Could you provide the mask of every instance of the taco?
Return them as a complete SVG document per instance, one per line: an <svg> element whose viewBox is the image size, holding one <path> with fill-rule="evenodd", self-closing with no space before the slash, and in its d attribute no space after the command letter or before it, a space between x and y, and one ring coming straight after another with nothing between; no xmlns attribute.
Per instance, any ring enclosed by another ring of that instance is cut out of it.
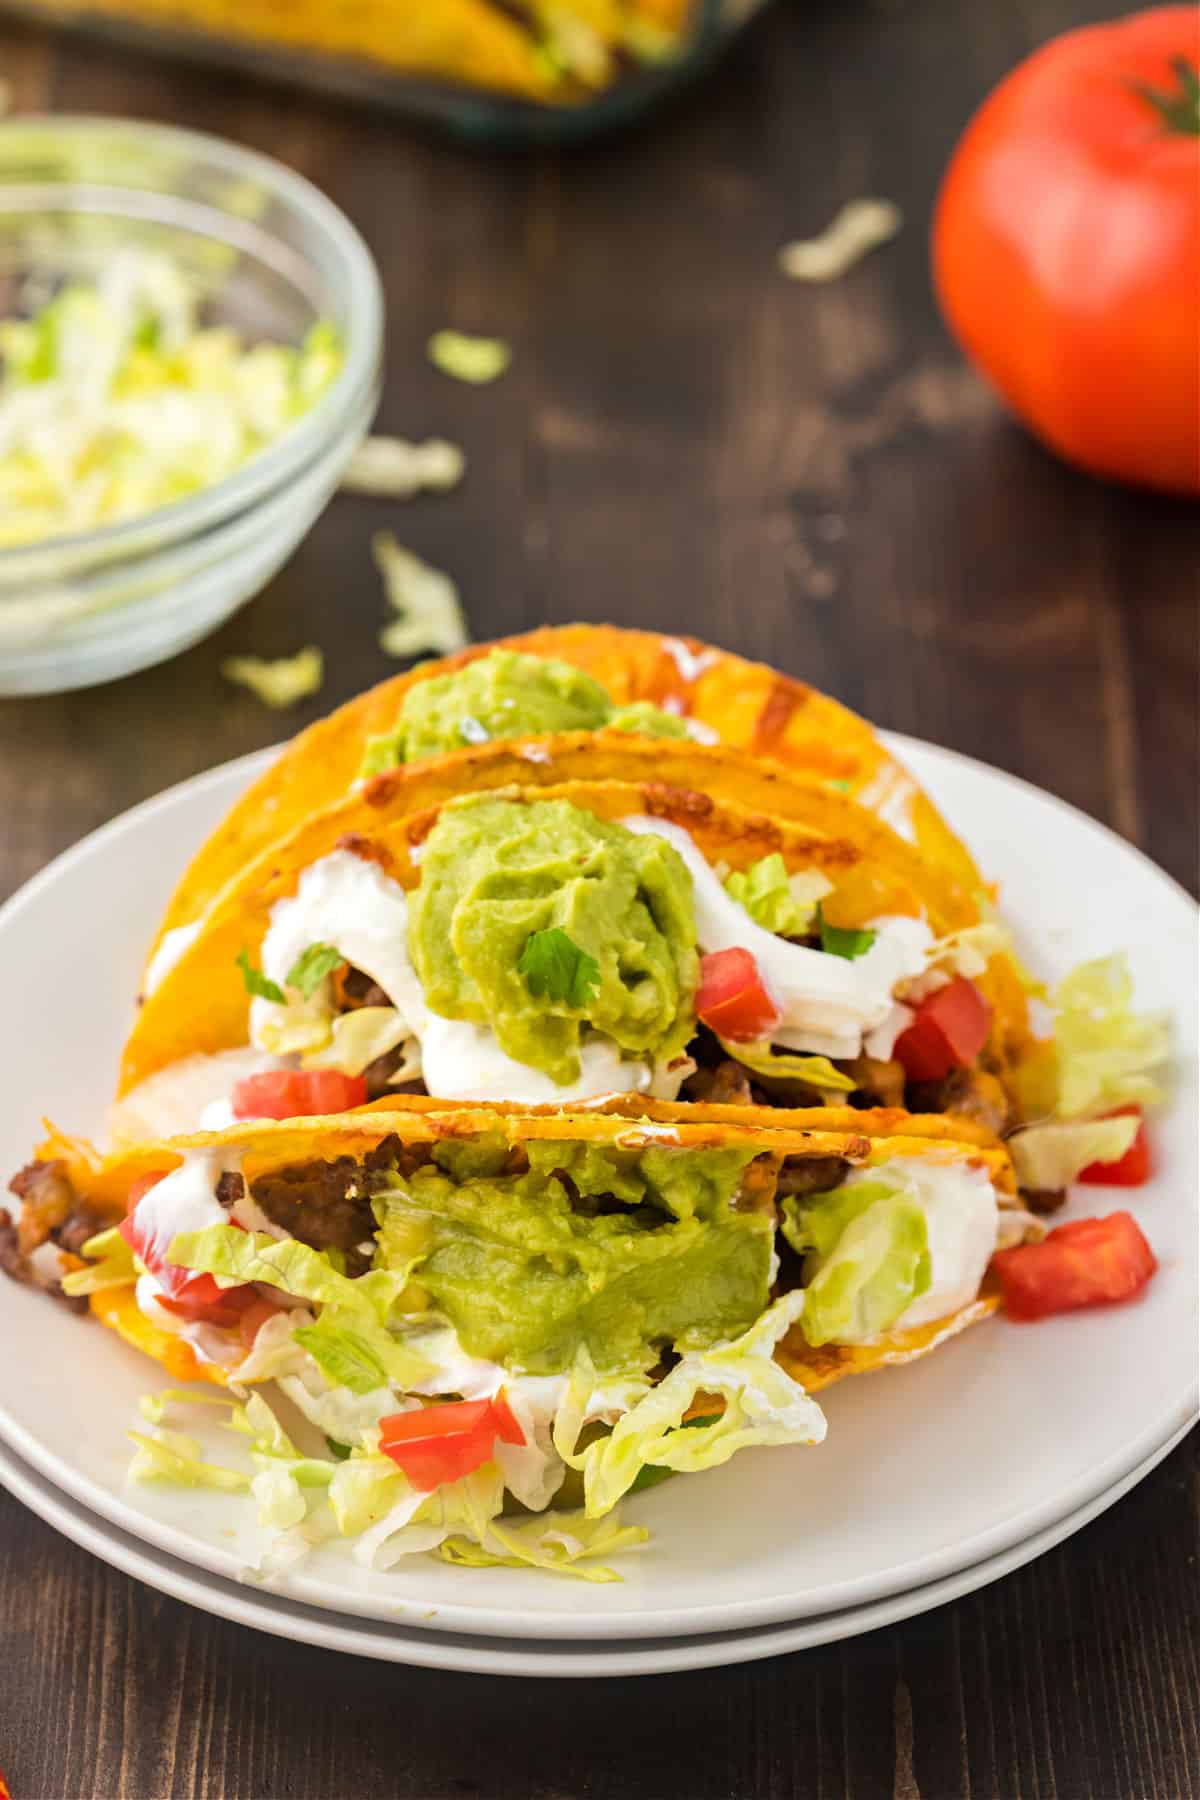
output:
<svg viewBox="0 0 1200 1800"><path fill-rule="evenodd" d="M573 1112L478 1106L448 1111L417 1099L342 1117L244 1125L99 1157L80 1141L54 1136L20 1177L23 1274L61 1287L179 1381L199 1380L228 1402L250 1455L211 1458L173 1428L136 1434L135 1475L256 1494L263 1523L277 1534L273 1567L332 1531L358 1538L357 1559L387 1566L406 1552L436 1549L450 1561L521 1563L576 1573L646 1534L617 1520L618 1501L670 1473L706 1470L745 1446L821 1442L826 1422L812 1394L842 1376L921 1356L995 1307L984 1276L993 1251L1037 1229L1018 1206L1005 1150L891 1113L778 1110L767 1127L653 1102ZM210 1418L201 1393L149 1399L145 1413L161 1427L167 1408Z"/></svg>
<svg viewBox="0 0 1200 1800"><path fill-rule="evenodd" d="M386 795L363 796L310 818L228 890L143 1006L125 1051L114 1131L125 1139L155 1137L253 1115L343 1110L397 1092L430 1092L436 1099L568 1106L616 1092L710 1104L899 1106L972 1115L995 1132L1012 1114L1012 1069L1028 1041L1024 994L1008 963L1004 937L960 888L876 820L840 796L760 774L731 752L679 747L686 764L707 757L705 790L600 778L486 790L520 768L523 750L490 745L446 782L434 764L392 778ZM576 746L537 769L542 778L594 762L631 773L651 760L639 747ZM757 781L787 793L793 817L767 817L716 795ZM472 788L447 801L445 785Z"/></svg>
<svg viewBox="0 0 1200 1800"><path fill-rule="evenodd" d="M547 627L491 645L476 645L442 661L427 662L368 691L302 732L240 800L186 870L169 904L150 955L172 951L244 867L309 816L335 803L360 781L392 768L485 742L581 732L715 742L745 750L758 761L851 796L884 819L969 892L982 885L971 857L909 774L864 721L836 701L801 682L696 640L596 625Z"/></svg>

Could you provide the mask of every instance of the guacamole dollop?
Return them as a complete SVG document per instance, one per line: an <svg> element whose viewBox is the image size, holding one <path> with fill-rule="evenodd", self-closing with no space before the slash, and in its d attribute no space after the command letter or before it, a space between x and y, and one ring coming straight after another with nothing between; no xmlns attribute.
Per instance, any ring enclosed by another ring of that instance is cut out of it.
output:
<svg viewBox="0 0 1200 1800"><path fill-rule="evenodd" d="M745 1330L768 1304L773 1236L772 1220L761 1212L735 1210L733 1200L752 1150L737 1148L686 1151L666 1147L627 1152L578 1143L531 1142L528 1173L506 1175L507 1146L441 1146L434 1161L376 1198L378 1267L414 1267L413 1278L432 1304L450 1319L468 1353L536 1374L561 1373L584 1348L597 1370L646 1370L665 1348L701 1348Z"/></svg>
<svg viewBox="0 0 1200 1800"><path fill-rule="evenodd" d="M675 849L658 836L637 834L562 800L525 802L470 796L444 807L422 850L420 883L409 902L409 951L430 1010L442 1016L491 1026L505 1054L566 1084L579 1078L581 1035L589 1028L606 1035L630 1055L665 1060L681 1052L694 1032L693 1000L699 972L691 875ZM519 965L533 934L558 930L595 968L581 999L546 988L536 994Z"/></svg>
<svg viewBox="0 0 1200 1800"><path fill-rule="evenodd" d="M457 671L417 682L407 693L393 731L369 738L361 774L369 775L416 760L491 741L564 732L600 730L607 727L648 736L686 737L686 722L641 701L618 709L598 681L563 661L498 648Z"/></svg>

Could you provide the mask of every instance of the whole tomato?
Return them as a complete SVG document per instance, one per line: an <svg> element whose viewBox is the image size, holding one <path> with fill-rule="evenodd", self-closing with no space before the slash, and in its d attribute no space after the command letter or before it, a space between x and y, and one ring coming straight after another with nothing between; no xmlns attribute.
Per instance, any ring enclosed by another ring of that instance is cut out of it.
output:
<svg viewBox="0 0 1200 1800"><path fill-rule="evenodd" d="M1200 490L1200 13L1191 5L1162 7L1061 35L1018 66L977 112L955 150L937 203L933 231L934 278L945 317L961 344L1018 415L1058 453L1093 473L1188 495Z"/></svg>

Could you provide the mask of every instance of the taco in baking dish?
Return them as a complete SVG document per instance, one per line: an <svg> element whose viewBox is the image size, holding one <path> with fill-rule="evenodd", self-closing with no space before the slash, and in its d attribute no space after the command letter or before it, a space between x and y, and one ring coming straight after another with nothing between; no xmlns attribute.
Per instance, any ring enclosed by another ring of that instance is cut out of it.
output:
<svg viewBox="0 0 1200 1800"><path fill-rule="evenodd" d="M350 1116L243 1125L98 1158L84 1143L54 1136L19 1178L27 1275L62 1287L179 1381L203 1380L228 1399L247 1454L205 1455L195 1440L163 1425L168 1412L200 1420L212 1416L193 1391L150 1398L143 1409L159 1430L136 1433L135 1475L235 1491L253 1486L278 1564L334 1531L355 1537L362 1562L435 1548L450 1561L515 1563L598 1575L591 1562L645 1536L614 1515L622 1496L671 1474L712 1468L745 1446L819 1443L826 1425L813 1393L840 1376L919 1357L994 1308L984 1275L996 1246L1018 1241L1033 1224L1016 1203L1008 1154L978 1131L956 1139L943 1122L873 1112L775 1111L769 1125L705 1118L704 1109L628 1103L574 1113L480 1106L446 1110L403 1099Z"/></svg>
<svg viewBox="0 0 1200 1800"><path fill-rule="evenodd" d="M1010 1118L1010 1070L1029 1042L1024 996L997 927L980 921L974 902L916 851L842 796L798 786L789 818L768 817L716 796L748 778L736 755L710 750L705 792L629 780L576 780L486 792L521 756L496 745L471 765L470 793L411 810L438 789L437 770L313 817L229 889L143 1006L126 1048L114 1128L126 1140L158 1136L248 1116L343 1110L400 1090L447 1100L569 1105L617 1092L702 1102L883 1105L964 1112L999 1130ZM606 767L663 769L644 747L595 753Z"/></svg>
<svg viewBox="0 0 1200 1800"><path fill-rule="evenodd" d="M393 768L487 742L540 739L551 734L602 733L722 744L743 749L760 762L851 795L920 847L924 855L971 891L981 884L971 858L909 774L862 718L805 683L690 638L582 624L541 629L491 645L475 645L446 660L425 663L364 693L301 733L245 794L194 859L175 890L151 953L170 957L225 887L251 860L309 816L344 796L356 783Z"/></svg>

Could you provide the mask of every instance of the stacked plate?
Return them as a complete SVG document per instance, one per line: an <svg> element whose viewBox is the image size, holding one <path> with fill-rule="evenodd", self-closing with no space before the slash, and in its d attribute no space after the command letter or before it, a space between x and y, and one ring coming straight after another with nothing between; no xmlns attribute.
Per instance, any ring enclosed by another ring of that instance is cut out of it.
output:
<svg viewBox="0 0 1200 1800"><path fill-rule="evenodd" d="M1189 1429L1197 1411L1196 912L1186 895L1135 851L1078 812L1012 778L916 741L891 741L1002 886L1053 972L1116 947L1127 948L1141 1004L1175 1014L1175 1103L1155 1124L1156 1177L1132 1198L1161 1266L1139 1303L1022 1327L1001 1320L966 1334L922 1363L839 1385L821 1398L831 1429L821 1448L748 1452L700 1480L665 1484L629 1502L629 1517L650 1527L650 1547L621 1561L621 1583L574 1584L530 1571L457 1569L418 1556L383 1574L360 1567L341 1546L327 1547L268 1587L251 1574L259 1551L251 1506L233 1529L227 1496L126 1486L126 1430L135 1423L147 1366L113 1337L11 1285L0 1295L0 1481L68 1537L153 1586L219 1615L286 1637L387 1660L480 1672L589 1677L693 1668L744 1661L856 1634L976 1589L1071 1534L1140 1480ZM178 869L264 762L256 755L184 785L116 821L53 864L0 912L0 971L12 1018L22 1021L0 1050L6 1098L0 1167L20 1165L50 1092L98 1132L143 952ZM48 966L70 1015L44 1005ZM1095 1190L1096 1211L1113 1211L1123 1196Z"/></svg>

